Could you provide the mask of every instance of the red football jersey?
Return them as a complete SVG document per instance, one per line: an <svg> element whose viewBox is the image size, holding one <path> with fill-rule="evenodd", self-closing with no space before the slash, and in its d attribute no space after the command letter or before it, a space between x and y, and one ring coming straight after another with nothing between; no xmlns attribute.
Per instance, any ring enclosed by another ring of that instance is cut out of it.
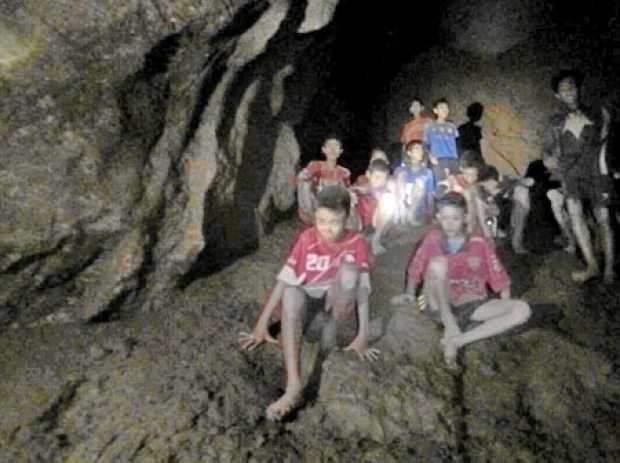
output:
<svg viewBox="0 0 620 463"><path fill-rule="evenodd" d="M369 267L369 251L367 242L361 234L348 230L340 241L332 243L322 240L316 228L312 227L302 232L289 254L286 264L278 276L279 280L291 285L314 286L328 286L337 274L342 262L353 263L362 274L361 282L369 287L368 271Z"/></svg>
<svg viewBox="0 0 620 463"><path fill-rule="evenodd" d="M443 234L441 230L431 230L426 235L412 258L408 267L408 278L418 283L422 281L428 264L431 258L435 256L446 256L448 264L449 296L451 304L457 306L464 302L476 299L484 300L487 296L487 284L494 292L498 293L510 286L510 279L505 268L498 258L494 245L483 237L476 235L471 235L461 250L451 255L444 250Z"/></svg>
<svg viewBox="0 0 620 463"><path fill-rule="evenodd" d="M327 185L332 185L341 184L347 188L351 186L351 174L349 170L337 164L334 169L328 169L326 161L312 161L303 169L310 174L318 190Z"/></svg>

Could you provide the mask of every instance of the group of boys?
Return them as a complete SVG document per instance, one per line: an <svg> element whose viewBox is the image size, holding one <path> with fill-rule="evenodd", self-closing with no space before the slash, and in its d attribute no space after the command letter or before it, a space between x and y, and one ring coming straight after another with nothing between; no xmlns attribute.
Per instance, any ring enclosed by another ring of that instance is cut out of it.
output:
<svg viewBox="0 0 620 463"><path fill-rule="evenodd" d="M454 143L459 132L448 120L449 106L445 100L438 101L433 108L438 120L419 123L423 103L417 98L410 107L414 117L401 131L405 154L391 181L388 159L380 150L373 152L367 173L351 185L350 171L336 163L343 147L338 139L329 136L321 148L326 161L312 161L298 176L298 200L301 218L309 225L297 238L252 332L240 334L241 348L251 350L265 341L280 344L284 354L286 385L284 394L267 408L267 418L281 420L301 402L302 394L299 366L301 339L316 319L327 318L318 329L322 348L334 347L338 323L350 319L357 311L358 333L344 350L356 352L362 359L376 360L380 352L368 345L371 249L376 256L382 252L381 237L390 224L403 215L415 225L418 216L407 214L407 207L414 203L429 215L434 209L437 226L426 233L414 252L408 266L406 292L391 298L394 305L415 305L420 288L426 300L425 314L444 327L442 341L444 360L449 367L456 367L457 351L469 343L500 334L528 320L531 310L526 302L511 297L509 276L498 256L492 239L497 233L493 226L493 198L503 197L511 203L512 245L515 251L522 252L523 229L529 208L530 179L500 177L494 167L482 165L477 157L462 153L460 160ZM578 142L590 123L582 117L577 122L567 115L555 143L551 154L544 154L548 166L556 165L567 181L571 152L566 146L574 147L574 140L565 140L569 133ZM571 185L563 190L577 240L581 247L585 232L580 229L578 196ZM558 82L559 98L568 105L569 97L562 96L563 86L571 84L572 102L577 82L570 74ZM271 317L280 319L280 340L273 339L269 331ZM429 172L420 175L425 159L425 146L429 149L429 157L434 174L428 181ZM596 275L598 269L585 252L588 277ZM596 133L588 138L592 153L602 146ZM421 195L434 181L441 192L428 196ZM369 243L361 232L367 225L376 230ZM595 202L598 224L604 223L600 204ZM589 185L586 192L596 198L600 191ZM500 297L489 298L487 288Z"/></svg>

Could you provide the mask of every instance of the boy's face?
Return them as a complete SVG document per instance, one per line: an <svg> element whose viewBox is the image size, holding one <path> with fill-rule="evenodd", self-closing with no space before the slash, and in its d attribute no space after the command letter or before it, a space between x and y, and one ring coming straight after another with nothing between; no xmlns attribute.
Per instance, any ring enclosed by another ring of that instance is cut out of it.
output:
<svg viewBox="0 0 620 463"><path fill-rule="evenodd" d="M449 116L450 112L450 111L449 107L447 103L439 103L433 110L439 119L445 119Z"/></svg>
<svg viewBox="0 0 620 463"><path fill-rule="evenodd" d="M461 168L462 175L464 179L468 185L472 185L478 181L478 177L479 173L478 168L474 167L464 167L466 168Z"/></svg>
<svg viewBox="0 0 620 463"><path fill-rule="evenodd" d="M578 103L578 88L575 81L572 77L568 77L560 81L557 92L556 97L570 108L575 108Z"/></svg>
<svg viewBox="0 0 620 463"><path fill-rule="evenodd" d="M340 156L343 150L340 141L336 139L329 139L324 142L322 148L322 152L328 160L337 160Z"/></svg>
<svg viewBox="0 0 620 463"><path fill-rule="evenodd" d="M315 211L315 225L320 236L323 240L331 243L336 241L343 236L345 228L346 216L344 211L336 211L328 208L320 207Z"/></svg>
<svg viewBox="0 0 620 463"><path fill-rule="evenodd" d="M407 153L407 154L411 160L420 163L423 161L424 157L424 152L423 148L421 144L414 144L410 149Z"/></svg>
<svg viewBox="0 0 620 463"><path fill-rule="evenodd" d="M386 172L374 170L368 173L369 183L370 187L376 190L385 187L387 183L390 175Z"/></svg>
<svg viewBox="0 0 620 463"><path fill-rule="evenodd" d="M459 207L447 205L449 206L442 206L436 216L443 232L448 238L456 237L464 232L465 220L465 211Z"/></svg>
<svg viewBox="0 0 620 463"><path fill-rule="evenodd" d="M422 110L423 110L423 106L419 101L415 100L411 103L411 104L409 108L409 112L413 115L417 117L420 115Z"/></svg>

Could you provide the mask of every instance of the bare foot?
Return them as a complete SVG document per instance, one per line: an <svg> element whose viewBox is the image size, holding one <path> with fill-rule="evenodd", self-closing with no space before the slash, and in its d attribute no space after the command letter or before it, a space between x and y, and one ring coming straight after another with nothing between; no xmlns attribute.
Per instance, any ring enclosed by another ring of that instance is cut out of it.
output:
<svg viewBox="0 0 620 463"><path fill-rule="evenodd" d="M302 394L301 393L301 387L291 390L287 390L284 395L280 397L277 401L273 403L267 408L266 413L267 418L272 421L280 421L292 411L301 401Z"/></svg>
<svg viewBox="0 0 620 463"><path fill-rule="evenodd" d="M456 362L457 357L458 347L456 343L456 337L454 336L452 337L444 337L441 341L444 351L444 360L448 369L453 370L458 370L457 360Z"/></svg>
<svg viewBox="0 0 620 463"><path fill-rule="evenodd" d="M598 276L600 272L598 267L589 267L582 271L576 271L572 273L572 279L577 283L583 283L593 278Z"/></svg>

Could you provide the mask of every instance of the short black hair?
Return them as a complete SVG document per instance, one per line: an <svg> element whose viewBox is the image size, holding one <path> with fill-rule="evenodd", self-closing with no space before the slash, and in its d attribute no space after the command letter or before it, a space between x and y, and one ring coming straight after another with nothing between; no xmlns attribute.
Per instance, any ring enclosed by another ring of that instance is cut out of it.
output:
<svg viewBox="0 0 620 463"><path fill-rule="evenodd" d="M419 101L420 105L424 106L423 100L420 97L416 96L411 99L411 104L412 104L417 101L418 103Z"/></svg>
<svg viewBox="0 0 620 463"><path fill-rule="evenodd" d="M443 97L438 99L433 102L433 109L437 108L439 104L445 104L449 106L449 103L447 99Z"/></svg>
<svg viewBox="0 0 620 463"><path fill-rule="evenodd" d="M376 159L371 162L370 163L368 167L368 172L383 172L389 175L390 173L390 167L388 163L381 159Z"/></svg>
<svg viewBox="0 0 620 463"><path fill-rule="evenodd" d="M578 88L580 88L582 83L583 83L584 77L583 73L577 69L564 69L555 74L552 78L551 83L552 89L554 93L558 93L559 86L562 81L569 78L573 80Z"/></svg>
<svg viewBox="0 0 620 463"><path fill-rule="evenodd" d="M489 180L495 180L499 181L499 174L498 169L491 165L485 165L479 172L479 181L482 182Z"/></svg>
<svg viewBox="0 0 620 463"><path fill-rule="evenodd" d="M317 208L325 208L337 212L344 212L346 217L348 216L351 208L350 195L348 191L344 186L338 185L330 185L322 188L317 195Z"/></svg>
<svg viewBox="0 0 620 463"><path fill-rule="evenodd" d="M452 191L453 192L448 192L438 198L435 203L437 213L444 207L449 206L459 208L466 212L467 210L467 203L465 198L462 194Z"/></svg>
<svg viewBox="0 0 620 463"><path fill-rule="evenodd" d="M466 168L476 168L480 170L483 168L483 163L479 159L480 155L476 151L470 150L464 150L459 156L459 167L463 169Z"/></svg>

